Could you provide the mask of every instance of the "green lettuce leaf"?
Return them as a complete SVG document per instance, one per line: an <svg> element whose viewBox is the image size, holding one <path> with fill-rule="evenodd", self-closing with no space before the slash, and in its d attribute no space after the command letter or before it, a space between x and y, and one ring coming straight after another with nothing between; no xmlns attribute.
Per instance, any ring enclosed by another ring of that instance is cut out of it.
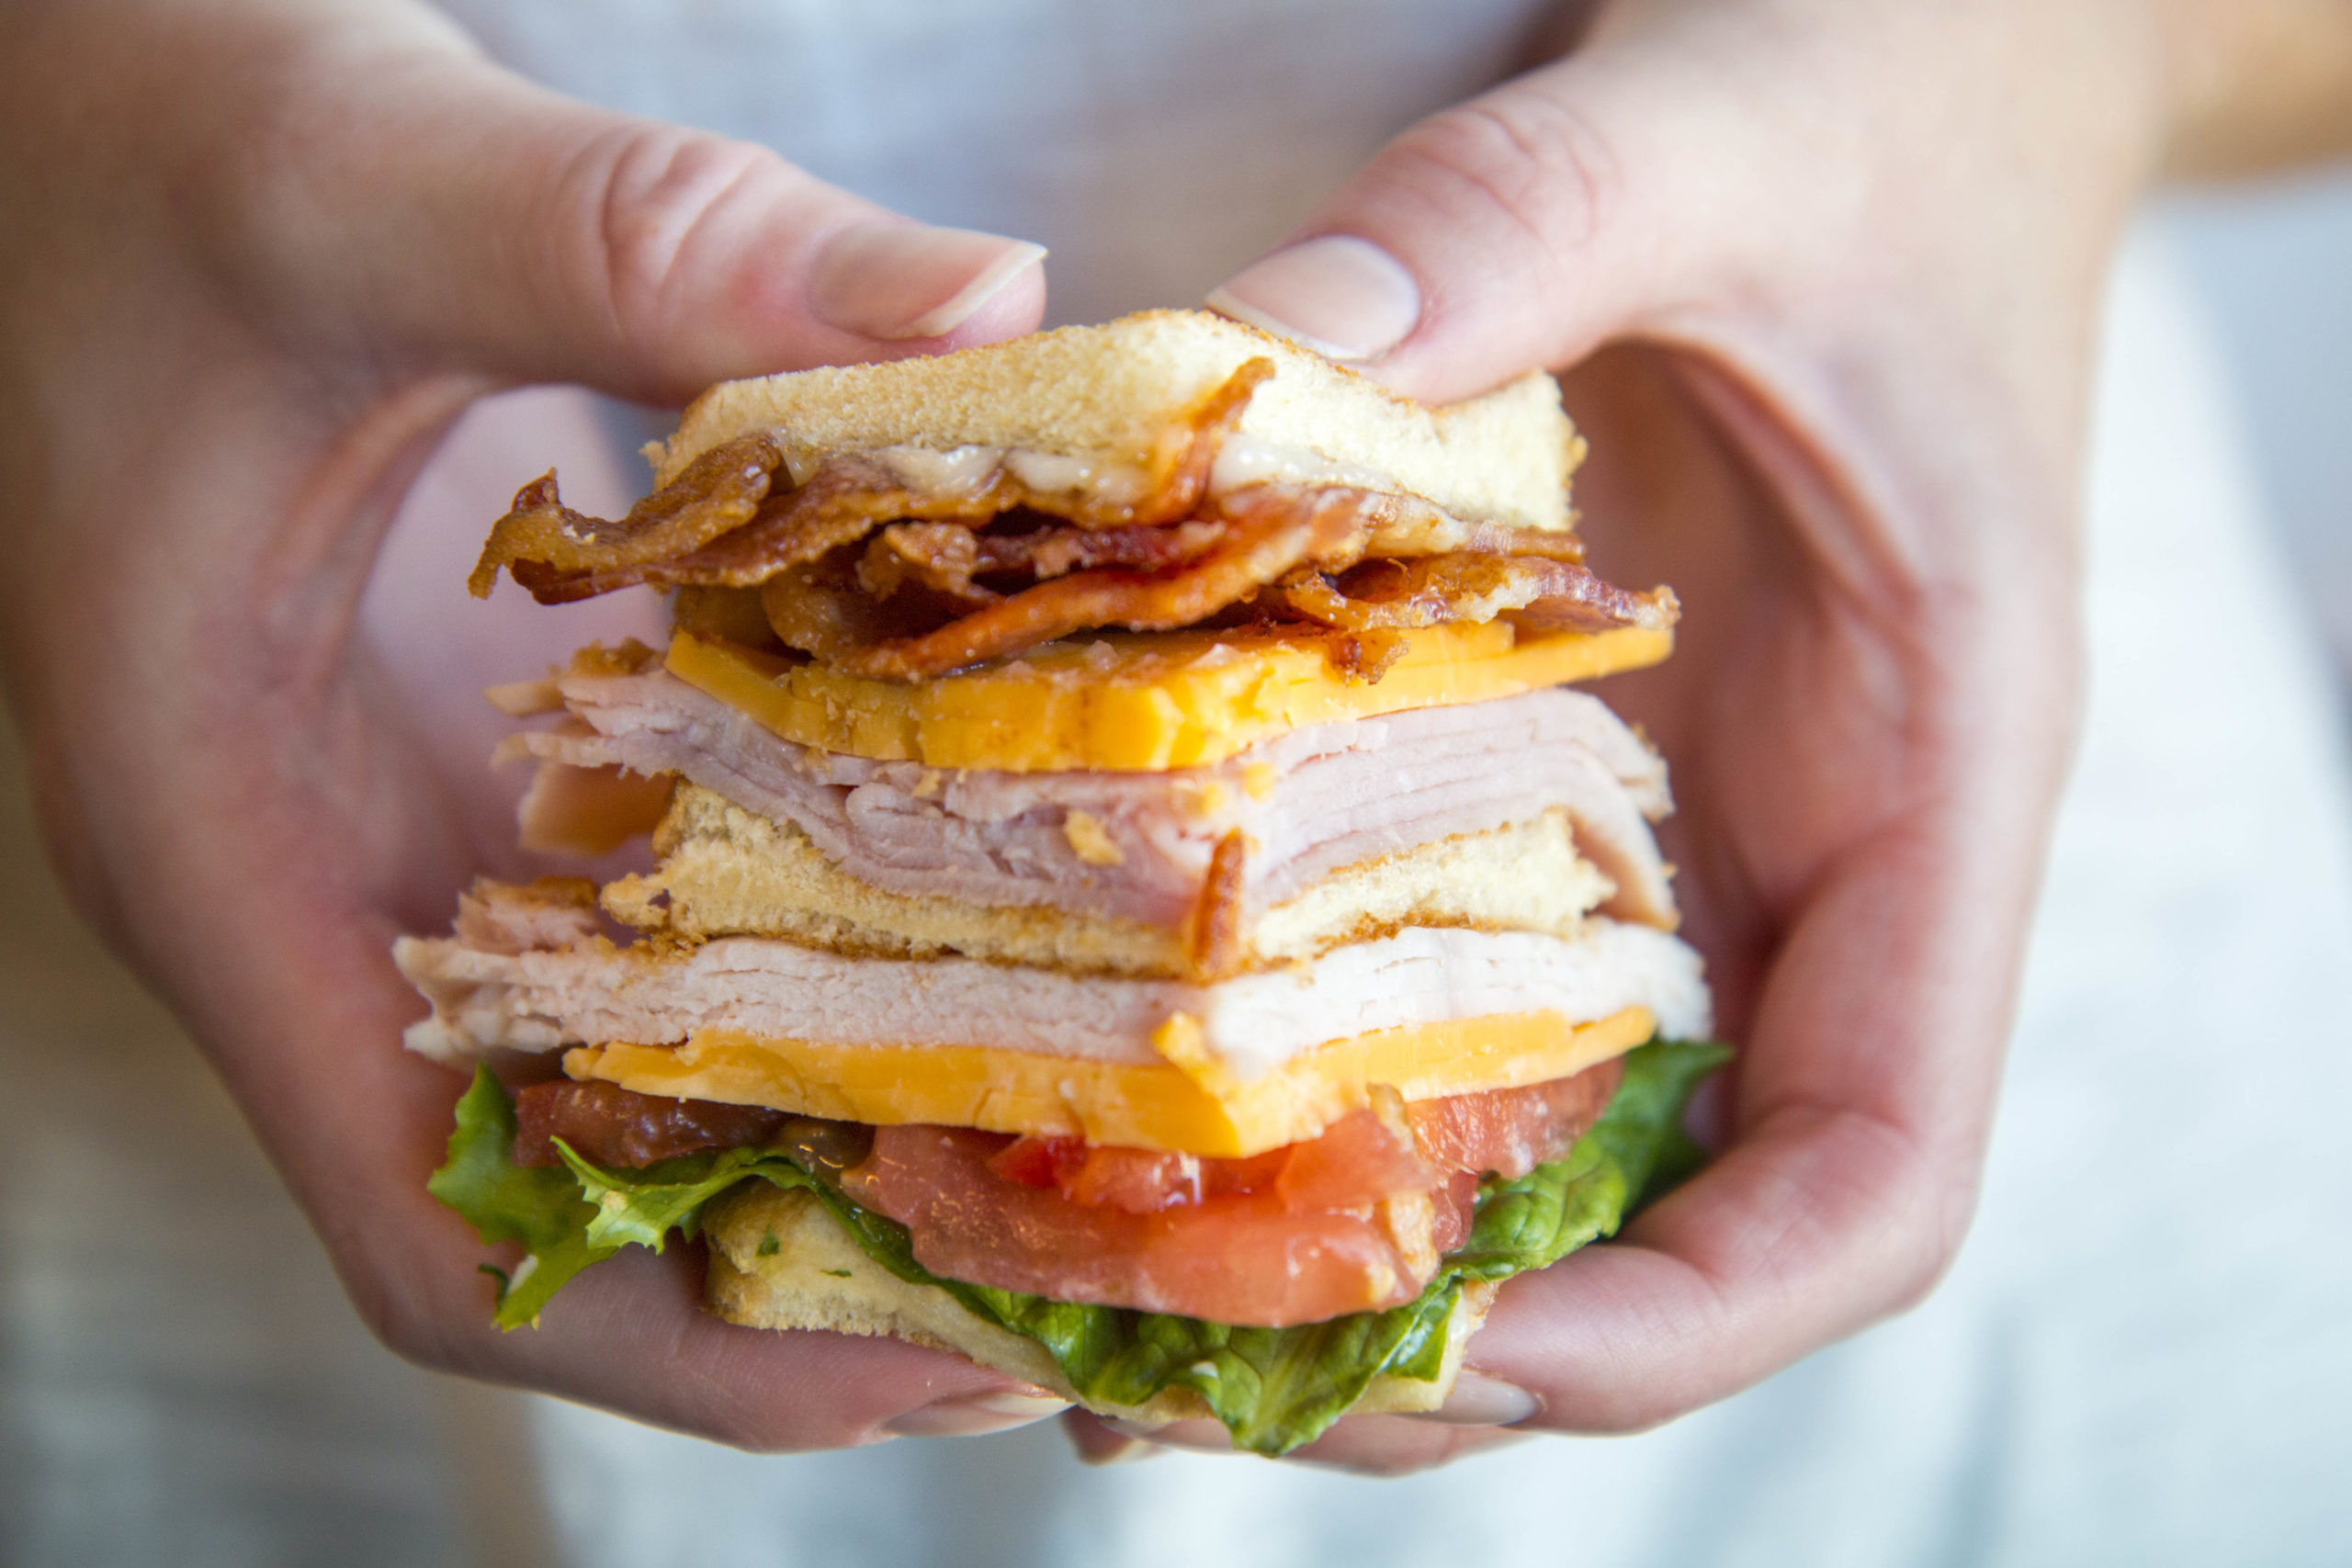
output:
<svg viewBox="0 0 2352 1568"><path fill-rule="evenodd" d="M580 1181L565 1169L515 1167L509 1158L517 1126L512 1100L485 1066L456 1108L456 1125L447 1147L447 1162L427 1182L428 1192L468 1220L486 1245L515 1240L526 1247L526 1258L512 1276L487 1264L481 1267L498 1281L495 1323L507 1329L535 1324L547 1301L582 1269L617 1251L617 1245L598 1246L588 1234L598 1210L582 1197Z"/></svg>
<svg viewBox="0 0 2352 1568"><path fill-rule="evenodd" d="M811 1192L874 1261L902 1280L943 1289L976 1316L1040 1343L1082 1397L1097 1404L1139 1405L1170 1387L1195 1391L1244 1449L1276 1456L1317 1438L1382 1374L1432 1381L1442 1370L1446 1327L1464 1280L1496 1280L1546 1265L1615 1230L1633 1209L1696 1169L1705 1156L1679 1127L1682 1110L1697 1083L1731 1056L1720 1044L1656 1041L1627 1054L1622 1085L1596 1125L1562 1158L1516 1179L1486 1184L1465 1245L1447 1257L1418 1299L1396 1308L1285 1329L1244 1327L1131 1310L1061 1302L936 1277L916 1261L906 1228L854 1203L779 1151L740 1149L667 1161L641 1171L603 1169L558 1144L569 1170L521 1170L507 1162L514 1119L503 1090L484 1070L459 1107L459 1127L432 1190L472 1221L486 1240L521 1239L533 1259L502 1292L498 1322L508 1328L531 1320L552 1291L579 1269L631 1243L660 1249L673 1228L691 1240L708 1200L746 1179Z"/></svg>

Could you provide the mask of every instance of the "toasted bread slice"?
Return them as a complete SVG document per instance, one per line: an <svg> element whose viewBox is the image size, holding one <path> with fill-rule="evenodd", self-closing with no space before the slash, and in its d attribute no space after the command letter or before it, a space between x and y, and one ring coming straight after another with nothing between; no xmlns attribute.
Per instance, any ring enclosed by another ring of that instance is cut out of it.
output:
<svg viewBox="0 0 2352 1568"><path fill-rule="evenodd" d="M1533 371L1480 397L1443 409L1424 408L1290 343L1206 311L1155 310L933 357L810 370L718 385L693 403L670 442L648 447L662 485L675 479L695 457L719 445L760 433L774 434L797 474L837 457L912 448L933 454L986 447L1017 466L1033 489L1136 486L1147 480L1164 436L1251 359L1271 360L1275 373L1255 389L1226 445L1219 479L1345 484L1421 499L1461 519L1555 532L1571 527L1567 482L1584 450L1550 377Z"/></svg>
<svg viewBox="0 0 2352 1568"><path fill-rule="evenodd" d="M752 1327L819 1330L900 1339L954 1352L1108 1416L1155 1424L1210 1416L1205 1403L1189 1390L1169 1390L1142 1406L1099 1404L1080 1398L1048 1353L1035 1342L980 1319L939 1288L903 1280L869 1258L812 1195L751 1182L713 1202L705 1224L710 1248L706 1297L712 1311L726 1321ZM1474 1281L1464 1286L1448 1328L1447 1348L1440 1376L1430 1382L1383 1376L1374 1382L1351 1414L1427 1412L1442 1405L1460 1370L1467 1339L1483 1323L1496 1287Z"/></svg>
<svg viewBox="0 0 2352 1568"><path fill-rule="evenodd" d="M602 891L605 912L639 929L694 941L729 935L772 936L854 955L922 959L950 953L1073 973L1204 979L1316 957L1342 943L1372 940L1409 926L1531 931L1575 940L1583 917L1607 901L1614 888L1607 877L1578 853L1566 813L1557 808L1495 830L1457 835L1338 870L1272 908L1241 912L1229 946L1211 954L1185 929L1039 907L999 908L944 897L899 895L864 883L831 863L797 825L771 821L702 786L682 782L655 840L662 860L656 872L620 878Z"/></svg>

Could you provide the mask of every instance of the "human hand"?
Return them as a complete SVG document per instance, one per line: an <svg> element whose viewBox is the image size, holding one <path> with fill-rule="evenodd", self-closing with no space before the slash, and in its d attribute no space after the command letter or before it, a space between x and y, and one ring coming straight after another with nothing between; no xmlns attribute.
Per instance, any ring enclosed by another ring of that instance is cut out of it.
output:
<svg viewBox="0 0 2352 1568"><path fill-rule="evenodd" d="M1724 1035L1744 1048L1721 1093L1716 1162L1606 1246L1505 1285L1447 1418L1348 1420L1299 1457L1374 1471L1411 1470L1491 1441L1475 1423L1591 1433L1641 1429L1729 1394L1925 1294L1954 1255L1973 1209L2045 839L2068 750L2077 683L2076 513L2091 351L2109 252L2161 148L2165 88L2149 8L2127 5L1945 6L1860 1L1607 5L1575 53L1408 130L1272 254L1211 297L1217 307L1304 338L1424 400L1457 399L1531 367L1578 366L1566 389L1595 455L1578 482L1596 562L1616 581L1673 584L1685 608L1674 660L1601 691L1664 750L1680 808L1666 837L1691 938L1709 958ZM1223 1448L1216 1429L1184 1427L1159 1439Z"/></svg>
<svg viewBox="0 0 2352 1568"><path fill-rule="evenodd" d="M484 62L435 14L408 3L60 4L10 6L0 25L0 488L10 512L0 547L0 650L55 857L81 908L169 1000L210 1056L324 1240L362 1315L396 1350L433 1365L548 1391L743 1444L791 1449L1012 1424L1046 1409L1001 1376L904 1343L736 1331L702 1314L695 1259L631 1251L581 1280L537 1333L497 1335L468 1227L424 1193L460 1083L391 1044L418 1005L387 961L396 933L440 926L477 863L463 781L436 773L427 741L443 716L403 701L400 645L375 650L355 630L379 536L437 437L476 397L515 382L574 381L648 402L676 402L724 377L954 347L1034 329L1044 296L1034 246L911 226L743 145L585 107L529 86ZM506 666L447 689L452 703L516 671Z"/></svg>

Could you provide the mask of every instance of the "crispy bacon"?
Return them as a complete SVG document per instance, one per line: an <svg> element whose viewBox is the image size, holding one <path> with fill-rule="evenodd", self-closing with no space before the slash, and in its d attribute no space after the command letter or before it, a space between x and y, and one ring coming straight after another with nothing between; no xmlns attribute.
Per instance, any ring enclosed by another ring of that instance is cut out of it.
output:
<svg viewBox="0 0 2352 1568"><path fill-rule="evenodd" d="M784 644L832 665L844 666L874 648L906 641L934 631L966 606L911 583L888 600L875 597L859 587L855 568L842 555L795 566L768 580L757 592L770 629Z"/></svg>
<svg viewBox="0 0 2352 1568"><path fill-rule="evenodd" d="M1222 522L1195 520L1184 523L1096 529L1057 525L1015 534L981 533L955 524L902 523L888 526L869 541L855 570L858 584L876 598L888 598L910 580L971 610L1000 602L1006 594L973 581L979 576L1022 576L1040 582L1079 570L1114 567L1145 571L1162 570L1197 559L1217 542L1226 530Z"/></svg>
<svg viewBox="0 0 2352 1568"><path fill-rule="evenodd" d="M783 453L771 438L759 434L714 447L695 459L676 480L638 502L625 517L615 522L594 518L562 505L554 469L522 488L492 529L468 584L475 597L487 597L501 568L514 567L521 582L526 566L553 581L587 575L627 574L688 553L750 522L767 496Z"/></svg>
<svg viewBox="0 0 2352 1568"><path fill-rule="evenodd" d="M1187 563L1205 553L1223 536L1225 525L1221 521L1198 519L1181 523L1101 529L1051 527L1023 534L978 536L978 572L984 574L1012 571L1042 581L1083 570L1114 567L1150 571Z"/></svg>
<svg viewBox="0 0 2352 1568"><path fill-rule="evenodd" d="M1376 682L1399 649L1388 632L1511 614L1528 630L1673 625L1677 607L1668 591L1638 595L1606 583L1576 561L1554 557L1461 554L1358 563L1369 541L1393 514L1398 498L1355 487L1251 486L1210 502L1208 516L1182 525L1090 531L1055 526L1023 534L978 533L950 524L896 524L872 540L852 573L831 561L797 565L769 580L762 593L771 626L785 643L856 674L920 681L1096 626L1155 631L1195 625L1238 605L1318 622L1348 635L1339 662L1359 679ZM1105 559L1159 568L1091 567L1001 594L975 579L1025 569L1040 578L1076 560Z"/></svg>
<svg viewBox="0 0 2352 1568"><path fill-rule="evenodd" d="M1246 896L1249 845L1248 835L1238 828L1227 831L1218 841L1202 881L1201 889L1185 924L1185 953L1195 976L1204 977L1221 975L1234 967L1242 953L1244 900Z"/></svg>
<svg viewBox="0 0 2352 1568"><path fill-rule="evenodd" d="M880 524L900 518L967 518L982 522L1011 504L1018 490L1002 477L972 492L924 495L904 489L878 464L862 457L844 457L825 463L805 485L767 497L756 511L699 547L665 558L617 562L586 570L567 570L543 560L516 559L513 575L544 604L572 602L630 586L755 587L778 573L856 542Z"/></svg>
<svg viewBox="0 0 2352 1568"><path fill-rule="evenodd" d="M1245 362L1182 421L1161 433L1153 459L1154 482L1145 501L1123 515L1085 516L1071 514L1071 521L1100 525L1121 524L1159 525L1176 521L1193 514L1204 497L1216 457L1259 386L1276 373L1272 360L1258 356Z"/></svg>
<svg viewBox="0 0 2352 1568"><path fill-rule="evenodd" d="M971 581L980 567L979 537L971 529L951 524L901 523L885 528L869 541L854 572L858 585L876 599L887 599L910 580L974 609L984 608L1003 596Z"/></svg>
<svg viewBox="0 0 2352 1568"><path fill-rule="evenodd" d="M1573 560L1451 553L1406 561L1374 559L1334 580L1313 567L1293 572L1261 594L1260 602L1351 633L1488 621L1506 612L1529 629L1600 630L1627 626L1669 627L1679 614L1670 589L1640 595L1610 584Z"/></svg>
<svg viewBox="0 0 2352 1568"><path fill-rule="evenodd" d="M1151 481L1136 502L1116 502L1091 492L1033 492L1006 468L969 490L928 493L909 489L879 461L854 454L829 459L799 487L771 493L785 454L774 436L752 435L712 448L616 523L590 517L561 506L553 471L525 487L493 529L469 584L481 597L504 567L543 604L566 603L639 584L747 587L865 537L877 524L904 519L981 523L1021 504L1092 529L1164 524L1187 517L1199 506L1218 451L1258 386L1275 371L1271 359L1249 360L1159 437L1151 458Z"/></svg>
<svg viewBox="0 0 2352 1568"><path fill-rule="evenodd" d="M1254 490L1243 490L1215 502L1224 528L1214 547L1182 569L1161 576L1118 570L1083 571L1044 582L922 635L886 638L860 648L842 647L841 637L854 635L854 619L842 607L814 604L822 589L806 575L775 581L763 592L772 623L784 639L851 673L907 681L926 679L989 659L1009 655L1081 629L1115 625L1140 631L1188 627L1309 561L1336 569L1356 560L1368 530L1361 491L1338 490L1315 492L1312 503L1302 508L1286 496L1271 504ZM824 648L797 638L786 627L824 629Z"/></svg>
<svg viewBox="0 0 2352 1568"><path fill-rule="evenodd" d="M1017 502L1020 488L1001 471L989 484L962 492L923 494L904 488L878 463L859 457L827 461L806 484L773 501L748 526L663 568L655 581L741 587L757 586L778 571L819 558L839 547L856 543L880 524L903 519L986 521Z"/></svg>

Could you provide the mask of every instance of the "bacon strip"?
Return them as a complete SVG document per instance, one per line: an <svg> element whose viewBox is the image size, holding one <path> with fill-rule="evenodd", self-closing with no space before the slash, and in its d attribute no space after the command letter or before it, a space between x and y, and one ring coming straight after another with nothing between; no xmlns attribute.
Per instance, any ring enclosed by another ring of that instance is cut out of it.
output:
<svg viewBox="0 0 2352 1568"><path fill-rule="evenodd" d="M1044 581L1082 570L1117 568L1153 572L1193 561L1206 552L1226 532L1222 521L1196 520L1174 524L1097 528L1055 525L1015 534L981 533L952 524L901 523L886 528L869 543L856 572L860 585L877 597L888 597L910 579L977 609L1002 599L1002 594L973 581L976 576L1015 574Z"/></svg>
<svg viewBox="0 0 2352 1568"><path fill-rule="evenodd" d="M1105 529L1049 528L1021 535L979 535L978 570L982 572L1023 571L1042 581L1075 571L1112 566L1151 571L1193 560L1216 543L1226 530L1221 521L1195 520L1172 524Z"/></svg>
<svg viewBox="0 0 2352 1568"><path fill-rule="evenodd" d="M487 597L501 568L535 567L555 579L592 574L626 574L687 553L751 521L766 497L783 454L772 439L760 434L726 444L698 457L677 480L639 502L624 518L614 522L594 518L562 506L554 469L518 491L507 513L495 523L468 583L475 597Z"/></svg>
<svg viewBox="0 0 2352 1568"><path fill-rule="evenodd" d="M1241 952L1247 885L1249 837L1240 828L1228 830L1217 842L1185 927L1186 953L1195 977L1216 976L1233 967Z"/></svg>
<svg viewBox="0 0 2352 1568"><path fill-rule="evenodd" d="M948 600L943 615L939 602L923 603L924 592L918 584L885 601L863 592L848 564L837 558L792 567L772 578L757 591L770 630L786 646L841 667L873 648L915 637L932 631L963 606Z"/></svg>
<svg viewBox="0 0 2352 1568"><path fill-rule="evenodd" d="M779 637L854 674L907 681L928 679L988 659L1007 656L1081 629L1115 625L1136 630L1168 630L1191 626L1226 608L1309 560L1339 567L1356 559L1368 531L1358 491L1317 491L1312 505L1261 504L1252 491L1237 491L1217 503L1226 526L1215 547L1179 572L1158 576L1112 570L1080 572L1039 584L923 635L887 639L851 649L829 637L823 649L796 640L786 627L804 628L827 616L846 629L852 618L839 605L821 612L810 606L821 590L804 579L776 579L763 592Z"/></svg>
<svg viewBox="0 0 2352 1568"><path fill-rule="evenodd" d="M786 644L855 674L919 681L1094 626L1162 630L1194 625L1243 601L1351 634L1363 679L1376 680L1396 649L1376 633L1513 615L1530 630L1673 625L1679 610L1668 590L1641 595L1610 585L1571 558L1463 553L1358 564L1369 542L1394 516L1400 498L1363 489L1281 484L1249 487L1210 502L1208 517L1182 525L1102 530L1050 528L1022 535L978 534L954 525L895 524L869 544L854 574L823 563L799 564L768 580L761 593L771 626ZM980 573L1027 567L1041 577L1069 561L1109 558L1162 570L1094 568L1053 578L1003 596L973 581ZM926 603L900 602L910 584L925 591Z"/></svg>
<svg viewBox="0 0 2352 1568"><path fill-rule="evenodd" d="M1238 424L1258 386L1276 374L1272 360L1258 356L1244 363L1182 422L1162 433L1154 462L1156 482L1145 502L1117 516L1071 516L1071 521L1100 525L1114 524L1159 525L1191 516L1204 499L1216 458L1227 437Z"/></svg>
<svg viewBox="0 0 2352 1568"><path fill-rule="evenodd" d="M631 559L583 570L568 570L544 560L516 559L513 575L542 604L570 603L630 586L755 587L775 574L858 541L879 524L903 518L965 518L983 522L1016 502L1020 489L1001 474L987 486L967 493L923 495L902 488L878 465L860 457L828 461L805 485L768 498L729 532L713 536L699 547L665 558Z"/></svg>
<svg viewBox="0 0 2352 1568"><path fill-rule="evenodd" d="M1258 357L1246 363L1160 436L1151 460L1152 482L1136 502L1112 502L1093 493L1033 491L1004 468L984 485L948 493L909 490L883 464L857 455L831 458L798 488L770 495L784 453L773 436L754 435L714 448L616 523L596 519L561 506L552 470L517 494L513 509L495 525L469 585L484 596L504 567L543 604L572 602L636 584L754 587L775 574L864 537L877 524L903 519L981 523L1021 504L1093 528L1159 525L1186 517L1199 506L1218 451L1260 384L1275 372L1272 360Z"/></svg>
<svg viewBox="0 0 2352 1568"><path fill-rule="evenodd" d="M649 581L668 584L743 587L757 586L780 570L817 559L834 549L859 541L880 524L904 519L985 521L1020 502L1022 489L1003 471L978 489L956 493L918 493L899 484L878 464L864 458L840 458L823 465L808 483L775 500L747 527L696 552L663 565Z"/></svg>
<svg viewBox="0 0 2352 1568"><path fill-rule="evenodd" d="M968 528L950 524L902 523L887 527L870 540L855 570L858 585L876 599L888 598L910 580L977 609L997 602L1003 596L971 581L980 568L979 536Z"/></svg>
<svg viewBox="0 0 2352 1568"><path fill-rule="evenodd" d="M1508 612L1529 629L1600 630L1631 626L1669 628L1679 617L1679 606L1670 590L1661 588L1644 595L1615 587L1572 560L1450 553L1407 561L1381 560L1365 563L1336 583L1318 570L1294 571L1260 595L1260 604L1350 632L1486 622Z"/></svg>

